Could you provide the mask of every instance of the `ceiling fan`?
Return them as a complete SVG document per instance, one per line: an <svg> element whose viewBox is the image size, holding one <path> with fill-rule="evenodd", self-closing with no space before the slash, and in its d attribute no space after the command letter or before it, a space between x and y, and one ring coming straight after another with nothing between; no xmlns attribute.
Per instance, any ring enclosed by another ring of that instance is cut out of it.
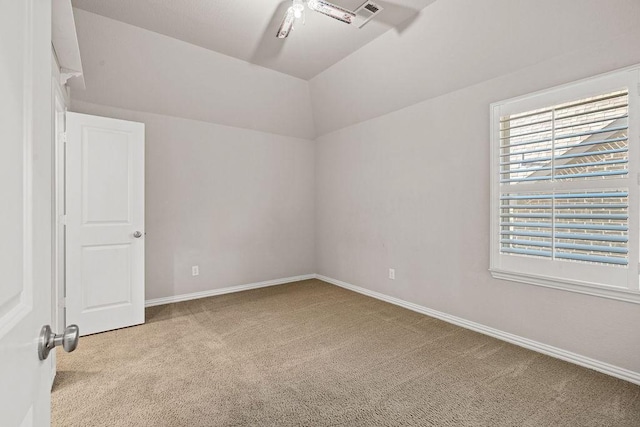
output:
<svg viewBox="0 0 640 427"><path fill-rule="evenodd" d="M307 8L348 24L354 24L361 28L367 23L376 15L384 9L377 4L370 1L366 1L359 7L355 11L351 11L324 0L292 0L292 4L286 11L282 22L275 37L283 39L287 37L293 29L294 24L297 20L302 19L304 24L305 4Z"/></svg>

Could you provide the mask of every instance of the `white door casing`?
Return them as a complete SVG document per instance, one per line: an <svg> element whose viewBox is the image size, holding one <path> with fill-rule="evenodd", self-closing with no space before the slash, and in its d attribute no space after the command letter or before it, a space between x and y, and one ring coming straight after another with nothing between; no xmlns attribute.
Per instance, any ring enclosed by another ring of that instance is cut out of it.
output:
<svg viewBox="0 0 640 427"><path fill-rule="evenodd" d="M0 424L4 426L47 426L50 421L50 360L40 361L37 350L38 337L42 326L51 322L52 244L52 173L51 26L51 2L47 0L22 0L18 1L3 1L0 7L0 91L2 98L0 109L2 140L0 147L0 193L3 197L0 212L0 351Z"/></svg>
<svg viewBox="0 0 640 427"><path fill-rule="evenodd" d="M65 276L64 271L65 245L64 241L65 231L65 199L64 195L65 189L64 180L65 164L65 125L66 101L62 86L55 80L58 76L54 76L53 84L53 115L54 149L54 199L53 203L54 215L54 277L53 296L54 302L52 306L53 310L53 324L54 330L61 331L65 328L64 313L64 288Z"/></svg>
<svg viewBox="0 0 640 427"><path fill-rule="evenodd" d="M81 336L144 323L144 124L108 118L68 112L66 116L66 267L66 323L79 325ZM142 234L137 239L136 232Z"/></svg>
<svg viewBox="0 0 640 427"><path fill-rule="evenodd" d="M64 312L64 236L65 232L64 217L64 162L65 154L64 131L65 115L67 103L67 98L64 87L60 83L59 67L53 51L52 56L52 102L54 150L53 155L54 168L53 173L53 246L54 250L53 261L52 306L52 317L51 326L53 331L61 332L65 329ZM52 367L52 383L55 378L56 372L56 349L53 349L49 357Z"/></svg>

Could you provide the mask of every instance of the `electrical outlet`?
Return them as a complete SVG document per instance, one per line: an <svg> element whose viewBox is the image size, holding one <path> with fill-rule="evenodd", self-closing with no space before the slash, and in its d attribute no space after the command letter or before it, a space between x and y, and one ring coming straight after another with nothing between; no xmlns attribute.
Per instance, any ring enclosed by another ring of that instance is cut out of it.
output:
<svg viewBox="0 0 640 427"><path fill-rule="evenodd" d="M192 276L198 276L199 274L199 266L197 265L193 266L192 266L191 270L192 272Z"/></svg>
<svg viewBox="0 0 640 427"><path fill-rule="evenodd" d="M395 280L395 269L391 269L390 267L389 272L389 279L394 280Z"/></svg>

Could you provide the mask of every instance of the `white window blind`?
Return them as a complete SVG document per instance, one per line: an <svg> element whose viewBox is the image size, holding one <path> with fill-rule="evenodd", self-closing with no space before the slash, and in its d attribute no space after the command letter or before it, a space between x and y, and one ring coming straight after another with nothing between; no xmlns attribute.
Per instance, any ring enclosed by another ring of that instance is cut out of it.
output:
<svg viewBox="0 0 640 427"><path fill-rule="evenodd" d="M624 90L533 111L502 117L500 121L501 175L500 182L505 188L517 190L519 183L575 179L594 180L628 175L628 91ZM617 265L628 265L628 192L624 189L616 191L555 192L531 194L510 193L501 195L500 249L502 253L549 257L559 259Z"/></svg>
<svg viewBox="0 0 640 427"><path fill-rule="evenodd" d="M637 132L638 69L631 69L524 97L492 105L492 271L496 277L547 285L592 293L593 288L618 290L638 294L638 185Z"/></svg>

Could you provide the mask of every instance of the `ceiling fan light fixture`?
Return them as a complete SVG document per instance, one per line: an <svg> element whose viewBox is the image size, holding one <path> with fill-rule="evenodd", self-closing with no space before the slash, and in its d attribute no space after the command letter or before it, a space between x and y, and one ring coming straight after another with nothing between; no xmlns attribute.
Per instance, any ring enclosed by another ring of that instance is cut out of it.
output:
<svg viewBox="0 0 640 427"><path fill-rule="evenodd" d="M289 7L279 28L277 34L277 38L283 39L287 37L293 28L293 26L295 19L295 12L293 7Z"/></svg>
<svg viewBox="0 0 640 427"><path fill-rule="evenodd" d="M293 0L293 6L292 6L294 13L294 15L296 19L300 19L303 15L305 9L303 0Z"/></svg>

